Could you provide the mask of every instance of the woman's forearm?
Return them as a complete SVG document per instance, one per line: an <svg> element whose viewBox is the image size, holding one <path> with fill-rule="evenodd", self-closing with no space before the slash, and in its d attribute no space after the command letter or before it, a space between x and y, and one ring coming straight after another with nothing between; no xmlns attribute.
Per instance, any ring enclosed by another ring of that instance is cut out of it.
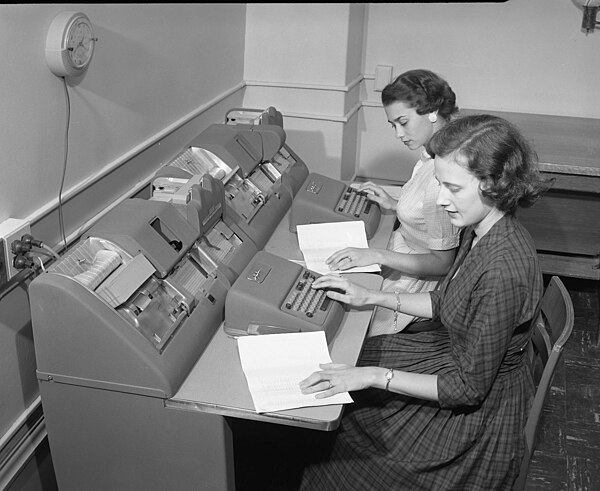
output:
<svg viewBox="0 0 600 491"><path fill-rule="evenodd" d="M390 372L389 368L375 367L369 367L370 379L369 386L390 391L395 393L426 400L435 401L439 401L437 386L437 375L431 375L400 371L396 371Z"/></svg>
<svg viewBox="0 0 600 491"><path fill-rule="evenodd" d="M444 250L433 250L428 253L407 254L386 250L380 249L376 251L380 259L377 263L410 275L419 276L443 276L448 272L454 260L456 249Z"/></svg>
<svg viewBox="0 0 600 491"><path fill-rule="evenodd" d="M432 318L432 307L430 293L398 293L386 291L369 290L369 297L366 303L383 307L417 317Z"/></svg>

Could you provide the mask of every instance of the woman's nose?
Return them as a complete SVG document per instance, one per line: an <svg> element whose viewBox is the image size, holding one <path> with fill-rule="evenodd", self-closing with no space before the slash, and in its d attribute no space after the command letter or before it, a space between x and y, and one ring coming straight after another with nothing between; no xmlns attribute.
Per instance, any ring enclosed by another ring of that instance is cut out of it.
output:
<svg viewBox="0 0 600 491"><path fill-rule="evenodd" d="M448 206L448 200L445 192L443 187L441 185L439 188L438 195L436 201L436 205L444 207L443 206Z"/></svg>
<svg viewBox="0 0 600 491"><path fill-rule="evenodd" d="M401 126L397 125L394 129L395 129L395 135L397 139L401 139L404 134L404 131L403 131Z"/></svg>

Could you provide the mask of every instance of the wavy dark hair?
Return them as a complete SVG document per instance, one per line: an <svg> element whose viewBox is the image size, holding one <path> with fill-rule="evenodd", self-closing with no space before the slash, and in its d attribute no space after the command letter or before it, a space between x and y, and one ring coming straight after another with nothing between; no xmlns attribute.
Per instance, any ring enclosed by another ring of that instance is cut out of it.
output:
<svg viewBox="0 0 600 491"><path fill-rule="evenodd" d="M449 123L436 132L425 146L429 155L445 157L452 156L457 163L464 166L481 181L480 189L483 196L495 204L498 209L513 215L518 207L530 207L550 187L552 180L544 180L539 173L537 155L517 127L503 118L486 114L480 114L460 117Z"/></svg>
<svg viewBox="0 0 600 491"><path fill-rule="evenodd" d="M403 73L382 90L382 105L387 106L396 102L402 102L415 109L419 115L437 111L439 116L449 121L458 110L455 93L444 79L430 70L422 69L415 69Z"/></svg>

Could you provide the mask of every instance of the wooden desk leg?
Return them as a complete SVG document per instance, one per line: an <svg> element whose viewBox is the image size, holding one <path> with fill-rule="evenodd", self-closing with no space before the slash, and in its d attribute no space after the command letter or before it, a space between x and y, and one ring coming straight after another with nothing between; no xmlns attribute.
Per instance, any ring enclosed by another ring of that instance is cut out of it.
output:
<svg viewBox="0 0 600 491"><path fill-rule="evenodd" d="M596 347L600 347L600 281L595 281L596 289L596 327L597 325L596 334Z"/></svg>

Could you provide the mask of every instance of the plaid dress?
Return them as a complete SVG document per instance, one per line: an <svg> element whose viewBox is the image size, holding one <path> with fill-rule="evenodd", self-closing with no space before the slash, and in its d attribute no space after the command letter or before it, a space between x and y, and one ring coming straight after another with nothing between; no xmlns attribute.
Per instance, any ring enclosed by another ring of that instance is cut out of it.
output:
<svg viewBox="0 0 600 491"><path fill-rule="evenodd" d="M432 332L390 334L367 339L358 365L392 367L399 370L438 375L439 402L431 402L374 389L353 392L355 403L348 406L328 457L322 461L306 466L301 489L336 490L510 490L518 472L523 449L523 427L534 390L525 350L530 334L530 321L534 316L543 291L543 283L532 238L513 216L505 216L469 251L470 243L463 240L455 265L437 291L431 292L434 319L439 319L445 327Z"/></svg>

